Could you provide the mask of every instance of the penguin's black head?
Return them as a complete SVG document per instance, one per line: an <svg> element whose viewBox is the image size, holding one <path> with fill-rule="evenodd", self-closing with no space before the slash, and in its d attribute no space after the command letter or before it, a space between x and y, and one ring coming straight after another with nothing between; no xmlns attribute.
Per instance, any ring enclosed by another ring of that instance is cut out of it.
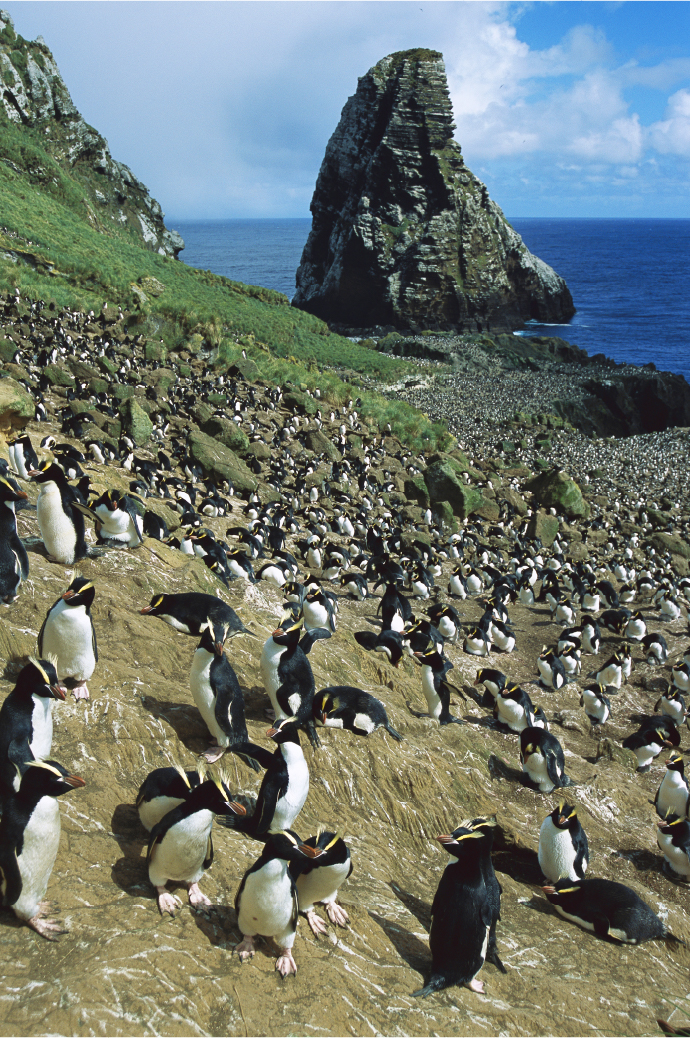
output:
<svg viewBox="0 0 690 1038"><path fill-rule="evenodd" d="M480 817L465 821L449 835L445 834L438 835L437 839L446 850L454 856L460 858L469 855L473 856L490 851L493 840L493 831L496 824L495 818Z"/></svg>
<svg viewBox="0 0 690 1038"><path fill-rule="evenodd" d="M39 468L30 470L28 474L31 479L36 482L43 483L52 481L64 485L67 481L64 470L55 462L44 462Z"/></svg>
<svg viewBox="0 0 690 1038"><path fill-rule="evenodd" d="M313 836L306 840L302 846L311 847L322 852L319 858L319 865L344 863L349 856L349 850L342 837L341 833L334 833L330 831L321 831L317 836Z"/></svg>
<svg viewBox="0 0 690 1038"><path fill-rule="evenodd" d="M666 766L669 771L676 771L683 775L684 771L684 764L683 759L680 753L675 752L671 754L670 758L666 762Z"/></svg>
<svg viewBox="0 0 690 1038"><path fill-rule="evenodd" d="M293 742L300 746L299 731L300 726L295 717L288 717L280 720L271 728L267 730L266 735L279 745L288 742Z"/></svg>
<svg viewBox="0 0 690 1038"><path fill-rule="evenodd" d="M548 900L553 904L557 904L566 903L581 893L582 885L582 881L573 881L566 877L558 880L555 884L544 885L542 888Z"/></svg>
<svg viewBox="0 0 690 1038"><path fill-rule="evenodd" d="M301 861L305 863L320 857L323 852L320 848L307 844L303 844L298 835L290 830L280 830L269 835L264 846L261 858L265 860L280 859L287 861Z"/></svg>
<svg viewBox="0 0 690 1038"><path fill-rule="evenodd" d="M69 773L67 769L57 762L52 760L48 761L30 761L21 781L19 794L22 798L27 796L31 798L46 796L57 797L76 788L84 787L86 783L81 777Z"/></svg>
<svg viewBox="0 0 690 1038"><path fill-rule="evenodd" d="M298 643L302 626L305 621L301 618L293 622L291 615L282 620L280 626L273 631L273 639L276 644L292 647Z"/></svg>
<svg viewBox="0 0 690 1038"><path fill-rule="evenodd" d="M422 665L426 665L430 667L434 673L444 674L448 671L453 668L452 662L438 652L433 642L424 653L414 652L414 658Z"/></svg>
<svg viewBox="0 0 690 1038"><path fill-rule="evenodd" d="M666 835L674 836L679 834L687 824L687 818L678 816L669 808L664 819L658 819L657 824L660 831Z"/></svg>
<svg viewBox="0 0 690 1038"><path fill-rule="evenodd" d="M89 580L79 575L75 575L66 592L62 595L62 599L71 606L83 606L90 607L93 602L95 595L95 589L93 583Z"/></svg>
<svg viewBox="0 0 690 1038"><path fill-rule="evenodd" d="M20 672L14 691L27 695L36 695L49 699L53 698L65 701L66 691L59 683L54 660L44 659L40 660L30 656L30 661Z"/></svg>
<svg viewBox="0 0 690 1038"><path fill-rule="evenodd" d="M555 827L563 830L568 829L577 821L577 813L576 808L567 803L562 799L557 808L554 809L550 816Z"/></svg>
<svg viewBox="0 0 690 1038"><path fill-rule="evenodd" d="M142 615L152 615L156 616L165 611L166 607L166 603L169 596L162 594L158 594L153 596L148 606L143 607L140 611Z"/></svg>
<svg viewBox="0 0 690 1038"><path fill-rule="evenodd" d="M246 815L246 810L244 806L236 802L232 801L227 784L222 773L214 776L207 772L202 782L190 791L186 801L191 804L197 809L207 809L218 815Z"/></svg>
<svg viewBox="0 0 690 1038"><path fill-rule="evenodd" d="M228 636L229 628L228 624L213 620L209 617L204 627L201 639L198 647L222 657L225 642Z"/></svg>
<svg viewBox="0 0 690 1038"><path fill-rule="evenodd" d="M22 500L27 499L28 495L17 487L15 489L5 478L0 478L0 502L9 502L13 503Z"/></svg>

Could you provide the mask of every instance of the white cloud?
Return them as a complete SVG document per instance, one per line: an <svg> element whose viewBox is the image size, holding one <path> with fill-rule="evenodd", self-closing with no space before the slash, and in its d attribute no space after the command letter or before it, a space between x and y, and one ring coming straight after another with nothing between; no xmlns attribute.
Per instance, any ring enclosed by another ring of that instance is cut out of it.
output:
<svg viewBox="0 0 690 1038"><path fill-rule="evenodd" d="M682 89L672 95L669 99L666 119L655 123L650 126L648 135L650 143L657 151L666 154L672 154L690 157L690 90Z"/></svg>

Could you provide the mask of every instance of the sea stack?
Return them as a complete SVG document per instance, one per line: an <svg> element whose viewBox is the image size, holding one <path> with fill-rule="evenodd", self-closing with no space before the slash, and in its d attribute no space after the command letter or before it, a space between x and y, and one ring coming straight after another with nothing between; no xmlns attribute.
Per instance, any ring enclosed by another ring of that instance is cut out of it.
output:
<svg viewBox="0 0 690 1038"><path fill-rule="evenodd" d="M529 319L563 324L576 312L566 282L544 262L531 254L488 194L487 189L465 165L459 144L453 139L454 122L442 54L416 48L386 56L359 79L357 90L344 106L339 124L328 143L312 201L313 224L297 273L293 305L316 315L337 329L352 331L390 326L400 330L498 331L519 328Z"/></svg>

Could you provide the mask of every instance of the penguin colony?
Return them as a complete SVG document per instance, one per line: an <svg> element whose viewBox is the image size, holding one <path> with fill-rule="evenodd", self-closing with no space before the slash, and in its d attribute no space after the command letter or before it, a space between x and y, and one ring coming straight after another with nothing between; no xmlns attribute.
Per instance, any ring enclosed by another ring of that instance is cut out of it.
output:
<svg viewBox="0 0 690 1038"><path fill-rule="evenodd" d="M98 667L97 633L90 615L98 583L73 571L81 558L105 565L110 551L137 550L149 537L201 558L218 582L218 595L157 593L139 610L196 639L189 690L208 729L208 747L198 760L152 771L131 794L148 832L147 870L162 914L174 915L181 903L168 884L184 885L192 909L206 911L211 903L199 886L213 859L213 822L264 847L240 883L235 904L242 939L235 949L241 962L254 956L256 936L274 937L279 950L275 968L284 976L297 971L292 951L300 912L316 936L327 930L314 905L323 904L331 924L346 927L349 916L335 898L356 865L333 817L333 826L303 840L294 829L308 795L310 777L300 740L319 748L322 728L344 729L358 737L402 739L378 695L345 683L317 689L309 659L338 638L338 612L343 596L364 604L372 625L354 634L359 645L399 667L406 658L419 665L419 701L409 711L443 727L463 724L505 732L524 787L546 795L568 791L555 808L545 800L538 840L545 895L563 917L598 935L635 944L650 939L676 940L656 914L627 887L598 878L576 807L578 784L566 772L567 726L554 733L548 697L564 692L592 730L604 730L635 665L655 667L661 693L624 742L644 775L664 748L671 752L656 798L658 844L669 879L682 883L690 877L688 795L680 747L690 660L680 632L687 619L688 582L678 579L670 559L652 555L638 573L629 541L614 528L588 561L572 562L564 534L548 549L526 537L526 521L505 501L499 523L467 522L452 535L427 516L407 521L380 496L394 486L393 473L420 471L425 459L400 449L392 459L378 437L357 452L348 450L348 433L362 431L355 402L332 413L325 404L313 419L281 410L281 392L235 379L222 384L228 400L218 414L274 450L270 463L257 466L272 494L236 494L229 482L206 478L189 453L183 429L194 401L218 388L219 378L197 377L198 384L173 391L153 417L156 451L135 449L125 436L115 449L88 437L76 401L92 400L88 383L79 381L58 409L39 373L46 360L75 357L79 326L89 323L84 315L64 314L47 320L36 310L33 348L18 349L15 359L34 377L25 384L37 397L36 419L60 417L64 442L31 434L14 439L0 485L3 523L0 597L10 612L30 574L29 557L16 528L17 513L28 519L26 484L37 483L37 526L48 556L67 567L64 591L45 615L33 659L22 669L0 712L0 752L3 903L49 940L59 929L44 900L59 841L57 798L86 784L52 758L52 703L89 697L88 682ZM451 858L440 879L431 925L432 972L417 995L429 995L455 983L482 992L478 975L486 960L505 971L499 952L500 889L490 861L495 819L481 816L462 823L437 839ZM236 580L249 587L263 581L280 589L285 601L273 632L258 651L272 751L250 742L245 721L243 690L226 652L233 639L254 634L219 596ZM532 673L509 666L521 636L509 613L516 601L539 616L548 611L561 633L535 658ZM321 458L300 462L286 449L316 427L339 451L330 479L311 481ZM262 776L255 803L246 806L233 793L227 754ZM118 374L121 384L135 383L146 366L134 341ZM163 499L180 514L179 528L171 534L151 506ZM453 683L451 671L477 656L473 688ZM124 469L132 477L128 492L108 484L108 472ZM119 352L102 336L90 345L116 361ZM226 518L225 537L209 528L209 519ZM105 414L115 401L102 393L98 409ZM461 949L452 937L459 927L467 937ZM469 712L470 701L485 708L483 717Z"/></svg>

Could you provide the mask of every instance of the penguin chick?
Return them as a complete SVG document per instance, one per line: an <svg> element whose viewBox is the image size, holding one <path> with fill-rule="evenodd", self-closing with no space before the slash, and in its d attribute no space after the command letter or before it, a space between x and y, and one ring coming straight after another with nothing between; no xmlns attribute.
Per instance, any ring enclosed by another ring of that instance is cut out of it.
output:
<svg viewBox="0 0 690 1038"><path fill-rule="evenodd" d="M557 738L540 727L524 728L520 735L520 759L529 787L548 794L556 788L568 786L571 782L564 770L565 764L563 750Z"/></svg>
<svg viewBox="0 0 690 1038"><path fill-rule="evenodd" d="M316 914L314 906L316 902L325 904L328 917L333 924L343 927L347 926L349 919L348 913L337 903L336 899L339 888L352 873L353 869L350 851L341 836L328 831L324 831L304 841L304 845L322 851L320 855L314 859L301 863L294 859L290 864L290 870L296 882L299 910L306 918L312 931L316 937L326 932L326 928L320 917Z"/></svg>
<svg viewBox="0 0 690 1038"><path fill-rule="evenodd" d="M30 657L30 662L21 670L14 688L4 700L0 709L0 800L19 789L21 778L31 760L49 757L52 745L52 707L54 699L65 701L65 689L59 685L55 666L51 660L41 660Z"/></svg>
<svg viewBox="0 0 690 1038"><path fill-rule="evenodd" d="M449 660L438 653L435 649L431 647L425 654L415 652L414 656L422 667L422 690L427 702L430 717L435 718L441 726L451 723L461 724L465 723L461 718L457 718L450 714L450 687L444 677L453 666ZM467 698L462 691L456 689L463 700Z"/></svg>
<svg viewBox="0 0 690 1038"><path fill-rule="evenodd" d="M622 884L600 878L577 880L562 879L555 884L542 887L546 897L560 915L602 938L608 938L625 943L638 944L648 940L663 939L679 941L646 903L630 888Z"/></svg>
<svg viewBox="0 0 690 1038"><path fill-rule="evenodd" d="M3 906L12 908L18 918L46 939L54 941L55 935L67 932L58 923L47 918L48 904L43 902L58 851L61 830L60 811L55 798L87 784L79 776L70 774L64 766L52 761L32 761L27 764L18 790L5 799L0 825L0 886Z"/></svg>
<svg viewBox="0 0 690 1038"><path fill-rule="evenodd" d="M313 714L316 724L327 727L346 729L358 735L368 736L381 726L397 741L402 741L402 736L390 725L384 705L371 694L352 686L332 686L323 689L314 697Z"/></svg>
<svg viewBox="0 0 690 1038"><path fill-rule="evenodd" d="M152 829L147 850L148 877L157 892L160 913L174 915L180 901L166 889L167 881L187 884L189 902L192 907L209 906L212 902L198 889L198 883L206 869L211 866L213 859L211 832L214 814L224 815L245 814L244 807L230 800L220 779L209 779L192 790L185 801L167 813Z"/></svg>
<svg viewBox="0 0 690 1038"><path fill-rule="evenodd" d="M303 845L295 833L285 829L269 837L259 858L243 876L235 900L235 908L243 940L233 948L242 963L255 956L254 937L260 935L274 938L280 949L275 968L284 977L298 970L292 954L299 913L297 888L289 867L289 863L318 858L324 852L311 846Z"/></svg>
<svg viewBox="0 0 690 1038"><path fill-rule="evenodd" d="M68 588L49 609L38 636L37 644L39 656L55 658L56 668L61 675L61 680L74 686L71 692L75 699L89 699L89 692L86 682L92 677L98 658L96 635L90 611L95 595L94 583L76 573Z"/></svg>
<svg viewBox="0 0 690 1038"><path fill-rule="evenodd" d="M454 859L447 864L434 897L429 942L432 955L432 973L425 986L413 993L413 997L424 997L453 985L465 985L477 993L484 993L483 983L475 979L483 965L492 945L493 961L500 964L495 945L495 925L500 916L500 890L491 861L493 827L489 819L476 819L460 826L449 835L440 835L437 839Z"/></svg>
<svg viewBox="0 0 690 1038"><path fill-rule="evenodd" d="M588 866L589 854L587 837L577 817L577 810L562 799L559 804L544 821L540 829L538 855L539 864L546 879L554 883L561 879L577 880L582 879Z"/></svg>

